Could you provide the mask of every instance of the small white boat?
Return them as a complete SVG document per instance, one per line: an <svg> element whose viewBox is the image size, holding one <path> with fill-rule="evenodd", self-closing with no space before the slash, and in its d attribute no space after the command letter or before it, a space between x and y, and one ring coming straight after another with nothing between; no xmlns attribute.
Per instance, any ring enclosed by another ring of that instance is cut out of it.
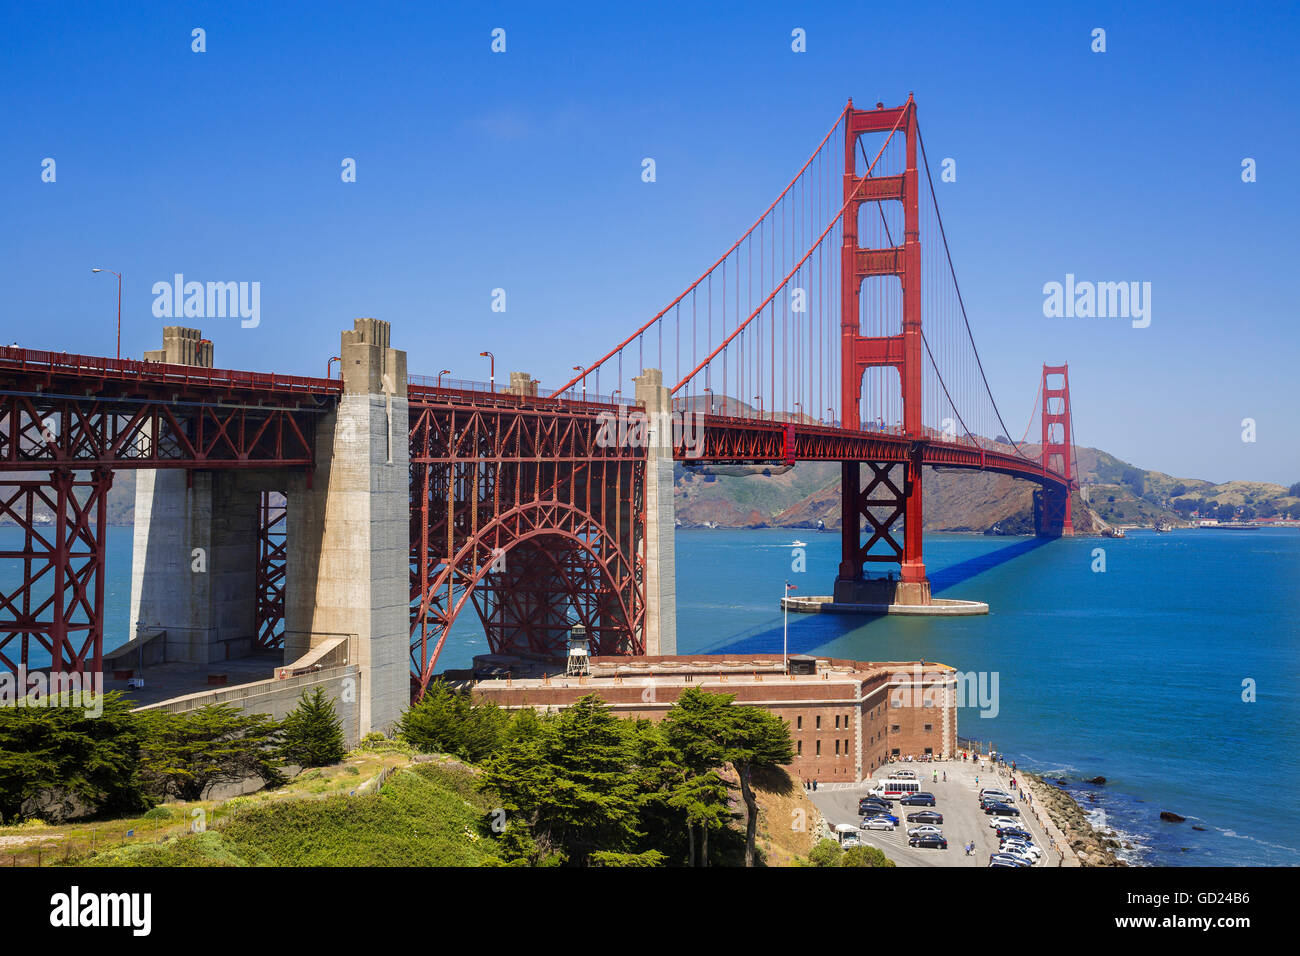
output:
<svg viewBox="0 0 1300 956"><path fill-rule="evenodd" d="M806 547L806 543L800 540L795 539L791 544L790 547Z"/></svg>

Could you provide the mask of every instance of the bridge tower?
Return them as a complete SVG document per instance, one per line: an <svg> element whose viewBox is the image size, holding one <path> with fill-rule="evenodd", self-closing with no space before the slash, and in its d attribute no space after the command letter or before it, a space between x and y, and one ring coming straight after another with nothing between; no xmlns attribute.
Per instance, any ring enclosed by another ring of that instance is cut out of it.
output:
<svg viewBox="0 0 1300 956"><path fill-rule="evenodd" d="M863 487L860 461L842 462L842 558L835 587L835 603L929 605L931 594L922 556L922 323L917 114L912 95L901 107L855 110L850 101L845 120L843 192L845 201L841 266L841 408L844 427L861 429L861 383L868 367L889 367L897 370L902 394L904 435L914 440L909 462L899 465L866 461L871 477ZM896 276L902 291L902 328L894 335L863 336L861 318L861 293L867 277ZM901 175L872 177L866 182L856 174L855 155L862 134L896 130L905 137L906 167ZM890 248L865 248L859 245L859 213L864 203L901 202L904 216L903 243ZM867 563L899 564L898 582L868 582L863 572ZM872 531L865 543L861 540L863 520Z"/></svg>
<svg viewBox="0 0 1300 956"><path fill-rule="evenodd" d="M1071 497L1076 486L1070 398L1068 376L1068 365L1050 366L1044 364L1041 389L1042 466L1045 473L1050 470L1065 475L1069 482L1068 488L1046 486L1038 493L1035 511L1036 529L1039 536L1073 536Z"/></svg>

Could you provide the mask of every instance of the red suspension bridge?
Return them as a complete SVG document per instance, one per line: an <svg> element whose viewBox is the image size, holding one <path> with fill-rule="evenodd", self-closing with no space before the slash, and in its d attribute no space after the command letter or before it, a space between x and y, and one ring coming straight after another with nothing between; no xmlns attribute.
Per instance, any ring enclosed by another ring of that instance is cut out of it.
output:
<svg viewBox="0 0 1300 956"><path fill-rule="evenodd" d="M885 603L930 604L921 537L924 465L998 472L1035 482L1039 534L1070 534L1075 457L1067 369L1044 366L1039 384L1041 440L1036 450L1014 440L991 393L958 285L912 98L900 107L857 110L850 103L780 195L726 252L667 306L560 388L546 393L520 373L506 387L406 376L404 354L387 347L387 324L364 319L344 335L339 378L311 378L213 369L207 340L139 362L0 347L0 516L20 529L0 550L0 667L100 670L104 654L106 496L115 470L184 471L189 510L203 480L213 497L254 496L220 531L238 545L231 574L247 573L249 600L231 599L238 613L211 613L208 641L249 639L251 650L284 648L286 663L329 633L369 634L375 649L398 628L416 694L428 683L453 625L472 606L494 654L557 656L574 623L585 625L595 654L669 653L673 651L671 461L740 464L841 462L842 546L835 601ZM367 467L371 530L340 539L348 512L330 496L341 487L342 460ZM165 520L161 485L137 493L136 592L149 589L140 522ZM371 549L371 581L330 611L330 580L348 582L348 549ZM379 512L408 515L388 578L380 574ZM390 621L388 587L396 575L407 600ZM409 482L384 479L394 465L409 469ZM871 567L897 568L897 580L870 575ZM624 428L629 412L646 426Z"/></svg>

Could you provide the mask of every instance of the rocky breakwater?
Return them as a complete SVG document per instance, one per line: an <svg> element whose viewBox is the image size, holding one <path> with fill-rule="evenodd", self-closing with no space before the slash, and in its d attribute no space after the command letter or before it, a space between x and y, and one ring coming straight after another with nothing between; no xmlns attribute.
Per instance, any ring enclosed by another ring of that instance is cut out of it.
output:
<svg viewBox="0 0 1300 956"><path fill-rule="evenodd" d="M1127 866L1125 862L1117 857L1115 851L1122 846L1113 833L1099 830L1090 823L1083 808L1055 780L1049 781L1036 775L1022 772L1020 776L1028 783L1033 799L1059 829L1082 866Z"/></svg>

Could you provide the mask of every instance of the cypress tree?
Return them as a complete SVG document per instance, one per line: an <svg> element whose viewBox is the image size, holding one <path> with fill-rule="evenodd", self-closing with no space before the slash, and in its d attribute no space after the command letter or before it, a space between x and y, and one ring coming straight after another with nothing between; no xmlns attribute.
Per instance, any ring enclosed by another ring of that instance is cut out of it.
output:
<svg viewBox="0 0 1300 956"><path fill-rule="evenodd" d="M321 688L317 687L311 696L304 693L297 706L283 721L279 754L284 762L307 768L339 763L346 754L340 717L336 713L333 701L325 696Z"/></svg>

